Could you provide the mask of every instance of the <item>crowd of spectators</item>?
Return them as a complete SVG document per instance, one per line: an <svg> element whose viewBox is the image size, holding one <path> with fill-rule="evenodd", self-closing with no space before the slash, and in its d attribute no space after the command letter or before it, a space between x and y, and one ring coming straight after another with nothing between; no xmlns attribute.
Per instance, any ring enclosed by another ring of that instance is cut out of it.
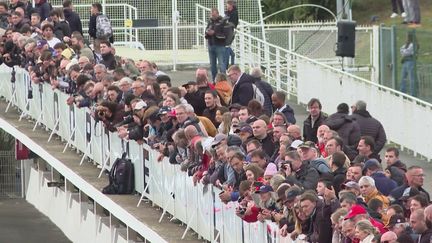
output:
<svg viewBox="0 0 432 243"><path fill-rule="evenodd" d="M194 80L175 88L170 77L158 69L156 64L146 60L135 61L117 56L111 42L105 39L94 39L92 49L87 43L77 22L64 20L64 16L75 16L69 1L65 1L64 9L53 9L47 14L40 9L32 10L16 1L14 6L0 2L0 9L7 17L1 19L6 29L1 43L2 62L9 66L21 66L29 71L32 83L49 83L53 89L58 89L70 95L67 104L90 108L95 119L123 139L146 143L160 152L159 161L166 157L188 174L195 183L211 184L223 190L219 197L225 203L235 203L236 215L247 222L272 221L278 224L282 235L314 242L430 242L432 238L432 209L428 192L423 187L425 175L422 168L417 166L407 167L399 158L399 150L394 147L386 148L383 161L380 156L387 140L383 125L370 114L364 101L358 101L350 107L345 103L338 104L334 114L324 115L319 99L313 97L307 105L309 114L305 121L298 121L283 92L274 90L262 77L261 68L253 68L249 74L232 64L225 73L217 73L213 82L205 68L198 68ZM264 97L263 103L253 99L258 88ZM36 5L46 2L39 0Z"/></svg>

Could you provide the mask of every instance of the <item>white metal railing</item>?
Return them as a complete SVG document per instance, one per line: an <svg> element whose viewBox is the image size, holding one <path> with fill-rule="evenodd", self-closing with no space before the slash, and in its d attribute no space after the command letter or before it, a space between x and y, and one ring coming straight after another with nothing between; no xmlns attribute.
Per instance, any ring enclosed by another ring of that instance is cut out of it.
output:
<svg viewBox="0 0 432 243"><path fill-rule="evenodd" d="M291 242L286 238L280 238L278 230L278 226L271 222L246 223L235 215L236 201L225 204L221 202L218 196L220 190L210 185L205 186L200 184L194 187L191 177L184 172L180 171L180 165L171 165L165 157L162 162L157 162L158 153L146 145L140 145L133 141L122 140L115 134L107 131L91 117L89 109L80 109L66 104L67 95L57 90L53 90L49 84L31 84L28 73L22 69L17 69L15 84L10 82L10 69L4 65L0 67L1 81L0 95L6 98L10 106L16 106L22 113L21 117L28 116L37 121L35 128L38 124L43 125L53 134L60 136L67 144L65 148L72 146L85 155L80 163L83 163L85 157L89 158L101 167L101 174L106 169L110 169L113 161L121 156L123 152L127 152L134 165L135 171L135 190L143 195L138 202L138 207L144 196L163 209L161 219L167 212L186 224L188 229L194 230L201 237L209 241L230 242ZM27 92L29 85L33 88L33 99L27 99ZM52 164L53 168L61 173L62 169L56 168L56 164ZM73 184L74 180L63 174ZM111 212L121 220L121 215L117 216L115 212ZM136 225L130 227L136 229ZM89 196L94 198L90 192Z"/></svg>
<svg viewBox="0 0 432 243"><path fill-rule="evenodd" d="M138 34L138 29L130 27L126 27L125 22L127 20L133 20L137 19L138 15L138 9L130 4L122 3L112 3L103 5L104 10L103 12L109 16L112 25L114 37L118 40L116 44L119 45L126 45L126 43L139 43ZM82 23L83 29L83 34L88 37L88 27L90 16L90 12L91 4L78 4L74 5L74 9L81 14L80 18ZM52 6L60 8L63 6Z"/></svg>
<svg viewBox="0 0 432 243"><path fill-rule="evenodd" d="M432 104L426 102L393 89L386 87L356 76L346 73L325 65L306 59L298 59L297 66L298 101L305 104L313 97L319 97L323 105L323 111L329 113L334 113L338 104L342 102L350 102L354 103L358 100L363 100L367 102L369 112L383 124L389 141L398 144L402 147L413 151L415 155L419 155L423 156L428 160L432 160L432 152L429 146L428 140L432 135Z"/></svg>

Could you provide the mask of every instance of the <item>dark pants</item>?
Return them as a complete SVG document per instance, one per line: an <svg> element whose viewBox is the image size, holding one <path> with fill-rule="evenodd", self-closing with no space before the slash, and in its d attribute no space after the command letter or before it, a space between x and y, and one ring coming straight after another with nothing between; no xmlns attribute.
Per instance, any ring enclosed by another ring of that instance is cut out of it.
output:
<svg viewBox="0 0 432 243"><path fill-rule="evenodd" d="M402 5L402 0L391 0L392 7L392 11L395 13L403 13L404 12L403 3ZM400 12L398 10L399 7Z"/></svg>

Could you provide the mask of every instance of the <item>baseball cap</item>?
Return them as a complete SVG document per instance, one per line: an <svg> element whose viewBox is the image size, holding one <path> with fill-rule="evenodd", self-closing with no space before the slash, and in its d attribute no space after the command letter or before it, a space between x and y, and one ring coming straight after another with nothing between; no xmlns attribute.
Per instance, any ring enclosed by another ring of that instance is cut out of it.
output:
<svg viewBox="0 0 432 243"><path fill-rule="evenodd" d="M303 141L299 140L295 140L291 143L290 148L296 149L301 145L303 144Z"/></svg>
<svg viewBox="0 0 432 243"><path fill-rule="evenodd" d="M254 192L257 193L263 193L272 192L273 190L274 189L270 186L268 185L264 185L262 186L256 191Z"/></svg>
<svg viewBox="0 0 432 243"><path fill-rule="evenodd" d="M158 113L158 117L160 115L165 115L171 112L172 111L171 107L167 106L164 106L160 108Z"/></svg>
<svg viewBox="0 0 432 243"><path fill-rule="evenodd" d="M227 135L220 133L216 135L213 141L211 146L214 147L218 145L225 139L227 139Z"/></svg>
<svg viewBox="0 0 432 243"><path fill-rule="evenodd" d="M360 187L358 183L354 181L348 181L346 182L341 185L341 189L353 188L359 190L360 190Z"/></svg>
<svg viewBox="0 0 432 243"><path fill-rule="evenodd" d="M405 215L399 214L395 214L391 216L388 223L385 227L388 228L390 228L394 226L399 223L405 223L406 221L405 217L403 216Z"/></svg>
<svg viewBox="0 0 432 243"><path fill-rule="evenodd" d="M305 148L309 149L312 148L316 148L315 143L311 141L307 141L298 146L300 148Z"/></svg>
<svg viewBox="0 0 432 243"><path fill-rule="evenodd" d="M365 214L367 214L367 212L365 208L361 206L357 205L353 205L355 206L352 206L346 217L344 218L345 220L350 219L358 215Z"/></svg>
<svg viewBox="0 0 432 243"><path fill-rule="evenodd" d="M135 105L134 110L140 110L147 107L147 106L146 102L145 102L141 100L142 101L138 101Z"/></svg>
<svg viewBox="0 0 432 243"><path fill-rule="evenodd" d="M240 137L236 135L232 134L227 136L227 145L230 146L240 146L242 143L242 141Z"/></svg>
<svg viewBox="0 0 432 243"><path fill-rule="evenodd" d="M362 169L363 174L365 174L367 170L368 169L372 167L381 167L380 162L379 164L378 160L374 159L370 159L366 161L364 165L363 170Z"/></svg>
<svg viewBox="0 0 432 243"><path fill-rule="evenodd" d="M193 81L191 81L187 82L187 83L182 85L182 87L185 87L186 88L190 85L197 85L197 82Z"/></svg>
<svg viewBox="0 0 432 243"><path fill-rule="evenodd" d="M245 123L241 125L239 131L242 132L247 132L251 134L253 134L253 130L251 126L249 124Z"/></svg>
<svg viewBox="0 0 432 243"><path fill-rule="evenodd" d="M37 43L36 48L40 49L44 46L48 44L48 42L46 40L42 39L40 40L38 40Z"/></svg>
<svg viewBox="0 0 432 243"><path fill-rule="evenodd" d="M284 201L286 199L285 195L287 190L291 187L288 183L283 183L280 185L279 186L276 191L277 193L278 198L277 202Z"/></svg>
<svg viewBox="0 0 432 243"><path fill-rule="evenodd" d="M301 189L295 186L290 188L286 191L285 195L285 199L284 203L293 201L297 196L301 195L302 192Z"/></svg>
<svg viewBox="0 0 432 243"><path fill-rule="evenodd" d="M246 123L250 124L258 120L258 118L254 116L249 116L246 121Z"/></svg>

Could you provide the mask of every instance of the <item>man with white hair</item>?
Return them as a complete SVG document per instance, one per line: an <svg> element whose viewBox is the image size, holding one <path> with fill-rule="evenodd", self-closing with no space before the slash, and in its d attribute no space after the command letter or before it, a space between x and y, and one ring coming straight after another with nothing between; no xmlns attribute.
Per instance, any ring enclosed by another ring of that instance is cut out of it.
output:
<svg viewBox="0 0 432 243"><path fill-rule="evenodd" d="M330 128L326 125L322 124L324 125L319 126L317 131L317 135L318 141L317 146L321 154L324 158L328 156L326 150L325 151L326 142L328 141L324 141L324 136L326 132L330 131Z"/></svg>
<svg viewBox="0 0 432 243"><path fill-rule="evenodd" d="M373 199L377 199L381 201L383 204L383 209L387 208L390 204L390 203L389 199L378 191L375 185L375 181L372 177L368 176L364 176L360 178L359 183L360 187L360 191L366 203Z"/></svg>

